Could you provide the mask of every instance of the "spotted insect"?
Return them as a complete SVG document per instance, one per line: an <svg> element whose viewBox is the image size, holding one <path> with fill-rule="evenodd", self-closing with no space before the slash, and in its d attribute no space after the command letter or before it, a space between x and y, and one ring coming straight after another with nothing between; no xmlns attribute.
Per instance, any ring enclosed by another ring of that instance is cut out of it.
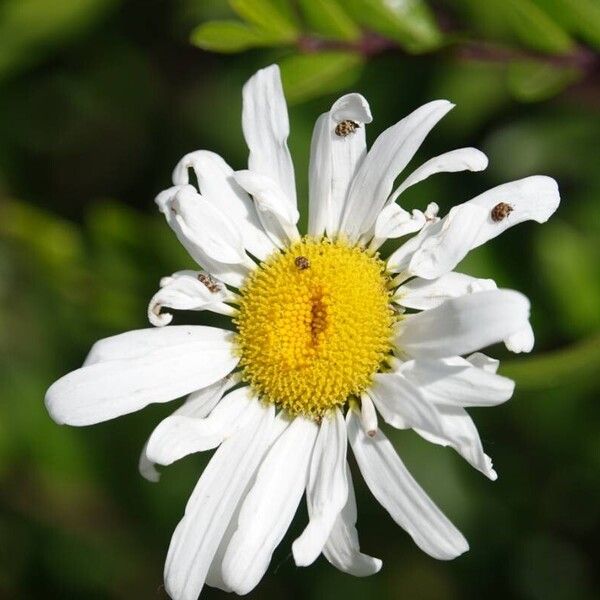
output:
<svg viewBox="0 0 600 600"><path fill-rule="evenodd" d="M504 202L500 202L492 208L490 215L492 220L495 222L499 222L503 220L514 210L512 206Z"/></svg>
<svg viewBox="0 0 600 600"><path fill-rule="evenodd" d="M211 293L217 293L221 288L220 284L214 279L211 275L203 273L199 273L197 276L198 280L206 286Z"/></svg>
<svg viewBox="0 0 600 600"><path fill-rule="evenodd" d="M351 120L345 120L338 123L335 129L335 134L340 137L346 137L351 134L355 132L360 126L359 124Z"/></svg>
<svg viewBox="0 0 600 600"><path fill-rule="evenodd" d="M310 262L307 257L301 256L299 256L295 258L294 263L298 270L302 271L308 269L310 266Z"/></svg>

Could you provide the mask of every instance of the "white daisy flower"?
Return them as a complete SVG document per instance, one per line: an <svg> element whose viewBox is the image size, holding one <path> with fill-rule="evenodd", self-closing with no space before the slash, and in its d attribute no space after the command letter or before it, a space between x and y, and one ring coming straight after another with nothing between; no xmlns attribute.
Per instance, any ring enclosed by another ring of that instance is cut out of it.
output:
<svg viewBox="0 0 600 600"><path fill-rule="evenodd" d="M501 185L457 206L441 219L436 204L409 213L395 203L404 190L435 173L485 169L488 158L475 148L460 148L428 160L393 190L394 183L436 123L454 106L443 99L428 103L382 133L367 153L364 128L372 119L368 103L359 93L346 94L317 120L312 140L309 179L309 225L306 237L299 233L293 164L286 143L290 126L277 65L256 73L244 87L242 125L249 152L248 170L234 172L220 156L204 150L186 155L174 169L172 187L159 194L156 201L168 223L202 271L180 271L163 280L147 311L154 328L129 332L96 342L83 367L59 379L47 392L46 405L55 422L86 426L188 395L186 402L155 428L141 454L140 471L151 481L159 478L155 465L167 465L193 452L218 448L197 483L171 541L165 568L166 590L176 600L195 600L205 584L245 595L261 580L305 493L310 521L291 547L297 566L310 565L321 553L338 569L360 577L379 571L382 561L360 552L354 491L347 460L348 439L360 471L374 496L423 551L438 559L452 559L469 549L465 539L414 480L377 423L382 419L394 428L413 429L430 442L451 447L491 480L497 478L466 407L496 405L511 398L514 382L496 374L499 362L476 351L501 340L512 352L530 351L534 342L529 320L529 301L521 294L453 270L467 253L525 219L544 223L560 204L556 181L538 175ZM172 310L211 310L232 317L231 331L204 326L168 326ZM384 241L410 236L386 259L377 253ZM190 183L190 169L196 176L198 188Z"/></svg>

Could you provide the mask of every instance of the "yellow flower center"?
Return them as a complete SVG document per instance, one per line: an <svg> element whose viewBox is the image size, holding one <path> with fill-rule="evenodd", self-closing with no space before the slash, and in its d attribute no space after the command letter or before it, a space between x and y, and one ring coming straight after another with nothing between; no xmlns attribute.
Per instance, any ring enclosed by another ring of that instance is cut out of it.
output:
<svg viewBox="0 0 600 600"><path fill-rule="evenodd" d="M243 377L260 397L295 415L303 415L317 419L334 406L341 406L352 396L358 396L371 384L373 375L382 368L392 349L392 330L396 318L390 303L389 280L382 260L342 241L316 240L306 238L271 256L252 273L241 290L239 313L235 320L238 330L237 342Z"/></svg>

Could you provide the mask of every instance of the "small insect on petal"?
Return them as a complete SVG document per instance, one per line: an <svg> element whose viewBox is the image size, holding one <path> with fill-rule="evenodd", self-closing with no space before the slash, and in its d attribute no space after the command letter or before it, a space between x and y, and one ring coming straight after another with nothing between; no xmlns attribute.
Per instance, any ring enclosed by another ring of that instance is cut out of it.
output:
<svg viewBox="0 0 600 600"><path fill-rule="evenodd" d="M351 134L355 132L360 126L359 124L353 121L349 120L346 120L339 122L335 129L335 134L341 137L346 137Z"/></svg>
<svg viewBox="0 0 600 600"><path fill-rule="evenodd" d="M213 293L217 293L220 289L220 285L213 277L208 274L203 273L199 273L197 277L199 281L205 285L209 290L209 291Z"/></svg>
<svg viewBox="0 0 600 600"><path fill-rule="evenodd" d="M490 213L491 219L495 222L499 222L506 218L513 210L513 208L511 205L504 202L501 202L494 206Z"/></svg>
<svg viewBox="0 0 600 600"><path fill-rule="evenodd" d="M295 258L294 263L298 270L305 270L309 268L310 264L309 259L303 256L299 256Z"/></svg>

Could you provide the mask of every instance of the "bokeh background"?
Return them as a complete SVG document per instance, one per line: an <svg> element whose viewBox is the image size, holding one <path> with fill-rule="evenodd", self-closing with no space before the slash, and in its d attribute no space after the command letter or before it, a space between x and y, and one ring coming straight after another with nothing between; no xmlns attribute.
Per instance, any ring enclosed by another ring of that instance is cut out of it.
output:
<svg viewBox="0 0 600 600"><path fill-rule="evenodd" d="M501 372L517 379L517 393L504 407L472 411L500 476L493 484L468 467L453 451L424 443L409 431L390 434L413 474L471 541L471 552L448 564L422 554L376 503L362 482L357 483L362 548L385 561L380 575L361 580L338 573L323 559L303 571L295 567L288 548L306 519L303 508L253 598L361 598L431 600L513 598L537 600L585 600L600 597L598 547L600 511L600 251L599 84L600 6L596 0L474 0L393 2L379 0L1 0L0 15L0 598L163 598L162 565L170 537L207 457L195 455L164 471L160 484L149 484L137 474L138 454L150 430L173 406L155 406L116 421L81 429L56 426L47 416L42 401L50 382L79 365L95 339L146 325L146 304L161 276L192 265L155 209L153 196L168 184L172 166L187 151L206 147L223 155L234 168L244 168L247 155L240 128L241 85L256 69L276 61L282 66L290 109L292 149L301 199L306 199L308 150L313 123L338 94L355 89L369 98L375 119L368 131L369 139L421 104L433 98L448 98L458 105L426 141L414 162L453 148L475 144L491 157L486 173L435 176L403 196L406 209L437 201L444 210L504 181L538 173L557 177L564 201L548 225L525 223L471 254L460 269L524 291L532 299L536 349L531 356L510 356L499 346L490 352L505 360ZM210 322L208 315L178 315L177 322ZM224 597L221 592L206 589L205 598Z"/></svg>

